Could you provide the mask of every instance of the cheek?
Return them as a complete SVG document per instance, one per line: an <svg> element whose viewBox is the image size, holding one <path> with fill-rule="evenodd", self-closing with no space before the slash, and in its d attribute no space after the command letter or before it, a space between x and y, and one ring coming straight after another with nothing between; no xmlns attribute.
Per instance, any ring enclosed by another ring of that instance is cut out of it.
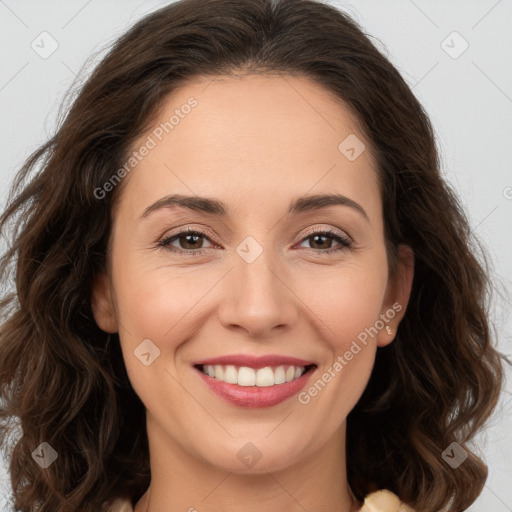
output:
<svg viewBox="0 0 512 512"><path fill-rule="evenodd" d="M123 343L133 351L143 340L150 339L161 351L161 362L171 362L180 343L194 335L196 327L201 325L196 316L200 311L199 303L205 294L215 283L206 276L182 275L175 271L162 269L154 271L141 272L134 270L123 277L123 282L117 289L120 327L124 332Z"/></svg>
<svg viewBox="0 0 512 512"><path fill-rule="evenodd" d="M335 272L318 272L307 280L301 279L300 295L313 313L309 316L319 319L315 324L321 331L318 337L324 345L326 357L310 386L304 390L301 403L314 409L314 416L322 416L326 427L334 430L356 404L364 390L371 375L377 347L376 337L383 299L385 295L387 279L387 268L378 258L365 264L355 263Z"/></svg>
<svg viewBox="0 0 512 512"><path fill-rule="evenodd" d="M169 374L176 377L183 348L188 346L188 341L200 335L200 331L205 322L205 309L208 302L208 292L214 290L219 281L218 271L200 272L191 268L178 268L167 265L146 265L144 261L131 261L127 259L119 264L114 275L118 312L121 345L126 368L133 386L148 407L155 390L171 390L174 380ZM146 367L137 356L148 352L146 346L156 354L155 362Z"/></svg>
<svg viewBox="0 0 512 512"><path fill-rule="evenodd" d="M323 425L323 434L327 437L332 436L357 403L366 388L372 372L377 348L374 327L379 317L382 294L371 287L349 288L341 289L337 287L329 290L332 301L326 301L319 315L322 319L322 323L327 324L330 328L323 328L322 341L326 356L313 379L309 382L307 387L298 395L299 402L305 407L304 421L311 425L319 423Z"/></svg>
<svg viewBox="0 0 512 512"><path fill-rule="evenodd" d="M188 395L181 392L176 380L176 358L179 353L180 346L195 335L195 331L203 324L195 316L199 311L198 304L202 297L215 283L186 271L166 268L146 268L142 265L138 268L133 264L118 267L114 285L116 290L122 352L130 382L148 410L156 411L162 408L162 404L172 396L173 408L183 409L187 406ZM165 422L169 425L175 424L176 418L170 415L165 417ZM151 363L147 365L142 361L148 352Z"/></svg>
<svg viewBox="0 0 512 512"><path fill-rule="evenodd" d="M387 284L387 270L385 262L382 258L375 258L364 261L353 261L337 268L326 269L318 268L312 273L298 273L302 276L295 281L296 293L323 324L323 336L337 353L346 350L345 345L366 329L374 325L380 315Z"/></svg>

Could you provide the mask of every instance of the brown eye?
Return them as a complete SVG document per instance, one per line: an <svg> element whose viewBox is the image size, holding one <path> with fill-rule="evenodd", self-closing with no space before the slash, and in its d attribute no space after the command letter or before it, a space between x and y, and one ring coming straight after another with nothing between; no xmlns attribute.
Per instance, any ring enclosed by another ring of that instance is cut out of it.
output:
<svg viewBox="0 0 512 512"><path fill-rule="evenodd" d="M316 231L303 238L303 242L309 240L310 242L311 249L317 252L330 253L350 248L352 242L349 238L330 230L325 230L323 231ZM333 248L333 240L341 245Z"/></svg>
<svg viewBox="0 0 512 512"><path fill-rule="evenodd" d="M205 248L201 246L203 240L211 241L205 234L199 231L185 230L180 232L170 235L162 239L157 245L160 246L172 252L194 255L203 253ZM178 241L179 247L171 246L176 241Z"/></svg>

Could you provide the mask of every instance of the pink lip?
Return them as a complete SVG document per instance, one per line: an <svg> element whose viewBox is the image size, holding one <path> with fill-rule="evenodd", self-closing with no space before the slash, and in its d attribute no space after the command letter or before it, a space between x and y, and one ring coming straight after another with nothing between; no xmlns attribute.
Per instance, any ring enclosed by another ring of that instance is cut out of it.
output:
<svg viewBox="0 0 512 512"><path fill-rule="evenodd" d="M204 374L201 370L197 370L204 383L215 393L230 404L241 407L250 408L260 408L274 406L297 394L306 384L314 370L307 371L299 378L286 383L267 387L249 386L241 386L237 384L226 383Z"/></svg>
<svg viewBox="0 0 512 512"><path fill-rule="evenodd" d="M196 365L229 365L251 367L249 368L257 369L269 366L276 367L282 365L297 366L302 367L315 364L311 361L309 361L292 357L276 355L251 356L252 355L237 354L239 355L228 355L202 360L193 364Z"/></svg>

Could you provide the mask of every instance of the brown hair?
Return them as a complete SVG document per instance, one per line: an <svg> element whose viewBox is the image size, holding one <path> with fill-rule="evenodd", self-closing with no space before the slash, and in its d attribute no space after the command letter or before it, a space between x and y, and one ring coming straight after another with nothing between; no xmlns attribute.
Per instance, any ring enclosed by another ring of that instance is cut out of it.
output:
<svg viewBox="0 0 512 512"><path fill-rule="evenodd" d="M481 493L488 470L468 444L495 409L503 381L502 355L492 345L488 315L490 286L488 265L475 256L482 249L475 240L459 202L441 176L432 127L421 105L392 64L379 52L353 20L335 8L313 0L183 0L147 15L120 38L87 79L54 136L27 159L15 179L7 207L0 218L1 231L12 228L12 240L0 263L0 279L7 285L13 270L15 290L0 301L3 322L0 328L0 433L10 472L16 510L48 512L91 511L118 495L139 499L151 481L144 406L131 386L123 362L118 335L100 331L91 312L91 290L95 278L106 265L113 207L121 186L98 200L96 193L124 163L136 138L149 128L167 94L195 77L251 73L285 73L306 76L347 104L359 120L377 158L384 209L385 234L390 261L395 263L397 244L408 244L415 253L415 273L409 306L392 344L377 351L375 366L367 388L347 420L347 467L350 486L359 500L375 488L388 488L419 511L466 509ZM57 460L44 471L30 455L44 441L58 452ZM453 441L459 443L470 457L454 470L440 456Z"/></svg>

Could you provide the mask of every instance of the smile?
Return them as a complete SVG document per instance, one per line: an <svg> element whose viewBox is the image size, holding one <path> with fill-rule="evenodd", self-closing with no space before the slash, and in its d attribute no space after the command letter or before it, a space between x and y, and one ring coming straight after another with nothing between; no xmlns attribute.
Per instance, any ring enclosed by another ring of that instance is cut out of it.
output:
<svg viewBox="0 0 512 512"><path fill-rule="evenodd" d="M195 364L194 368L195 372L210 391L231 405L246 408L261 408L274 406L298 394L305 386L317 367L314 363L302 366L292 364L273 366L268 366L256 368L226 364Z"/></svg>
<svg viewBox="0 0 512 512"><path fill-rule="evenodd" d="M280 365L276 367L268 366L257 369L245 366L225 365L198 365L199 369L206 375L219 381L240 386L249 387L247 386L266 387L284 384L300 378L307 371L315 365L302 366L286 365Z"/></svg>

